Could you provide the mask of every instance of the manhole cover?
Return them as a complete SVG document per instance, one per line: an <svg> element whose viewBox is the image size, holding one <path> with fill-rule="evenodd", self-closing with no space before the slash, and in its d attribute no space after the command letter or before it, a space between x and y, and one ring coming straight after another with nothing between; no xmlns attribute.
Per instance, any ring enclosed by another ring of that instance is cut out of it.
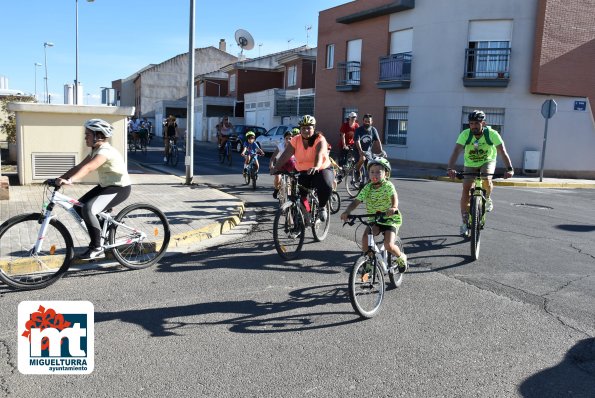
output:
<svg viewBox="0 0 595 398"><path fill-rule="evenodd" d="M553 210L553 207L543 205L526 203L513 203L513 206L522 207L534 208L538 209L547 210Z"/></svg>

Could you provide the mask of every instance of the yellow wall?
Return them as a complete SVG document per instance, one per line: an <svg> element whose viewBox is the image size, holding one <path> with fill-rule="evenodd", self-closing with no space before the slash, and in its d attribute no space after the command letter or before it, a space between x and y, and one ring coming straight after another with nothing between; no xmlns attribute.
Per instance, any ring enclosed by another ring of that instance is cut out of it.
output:
<svg viewBox="0 0 595 398"><path fill-rule="evenodd" d="M18 153L17 158L19 180L22 185L26 185L43 181L33 179L32 158L33 153L75 154L75 163L77 164L89 154L90 150L84 143L84 122L89 119L100 118L112 124L115 130L110 142L124 157L127 162L127 149L126 118L134 114L134 107L83 106L42 104L34 103L10 103L9 110L16 112ZM96 172L84 178L84 183L98 183Z"/></svg>

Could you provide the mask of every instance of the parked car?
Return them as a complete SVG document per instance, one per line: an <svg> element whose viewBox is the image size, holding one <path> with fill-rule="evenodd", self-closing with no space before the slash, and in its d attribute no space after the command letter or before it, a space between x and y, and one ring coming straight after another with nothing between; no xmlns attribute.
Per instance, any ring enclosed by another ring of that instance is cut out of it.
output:
<svg viewBox="0 0 595 398"><path fill-rule="evenodd" d="M265 153L273 153L279 144L283 141L283 137L285 132L294 128L295 126L284 125L280 125L271 128L267 132L256 139L257 142Z"/></svg>
<svg viewBox="0 0 595 398"><path fill-rule="evenodd" d="M249 131L254 132L256 137L258 137L266 133L266 129L262 127L249 125L234 125L234 129L229 138L232 146L238 153L242 151L245 140L245 134Z"/></svg>

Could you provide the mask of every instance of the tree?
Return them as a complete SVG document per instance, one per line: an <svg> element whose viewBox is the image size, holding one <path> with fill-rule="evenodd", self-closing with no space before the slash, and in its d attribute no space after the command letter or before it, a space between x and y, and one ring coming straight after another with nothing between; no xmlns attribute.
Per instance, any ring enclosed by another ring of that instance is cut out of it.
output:
<svg viewBox="0 0 595 398"><path fill-rule="evenodd" d="M4 132L7 137L7 141L10 143L16 143L16 117L15 112L8 110L8 104L12 102L37 102L33 96L17 95L11 95L0 98L0 115L6 115L6 120L3 120L0 125L0 131Z"/></svg>

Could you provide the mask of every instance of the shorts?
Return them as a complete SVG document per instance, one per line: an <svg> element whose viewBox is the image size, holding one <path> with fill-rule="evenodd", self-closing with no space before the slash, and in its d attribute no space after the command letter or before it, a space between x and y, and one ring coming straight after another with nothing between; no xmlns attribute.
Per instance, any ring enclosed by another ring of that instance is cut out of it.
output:
<svg viewBox="0 0 595 398"><path fill-rule="evenodd" d="M492 161L485 162L481 167L470 167L464 166L464 173L484 173L493 174L496 168L496 160ZM476 177L472 175L464 175L464 181L473 181ZM488 177L482 177L482 179L487 179L492 177L490 176Z"/></svg>
<svg viewBox="0 0 595 398"><path fill-rule="evenodd" d="M386 224L380 224L376 223L378 224L372 224L378 227L379 231L383 233L386 231L392 231L397 235L400 228L401 224L388 225Z"/></svg>

